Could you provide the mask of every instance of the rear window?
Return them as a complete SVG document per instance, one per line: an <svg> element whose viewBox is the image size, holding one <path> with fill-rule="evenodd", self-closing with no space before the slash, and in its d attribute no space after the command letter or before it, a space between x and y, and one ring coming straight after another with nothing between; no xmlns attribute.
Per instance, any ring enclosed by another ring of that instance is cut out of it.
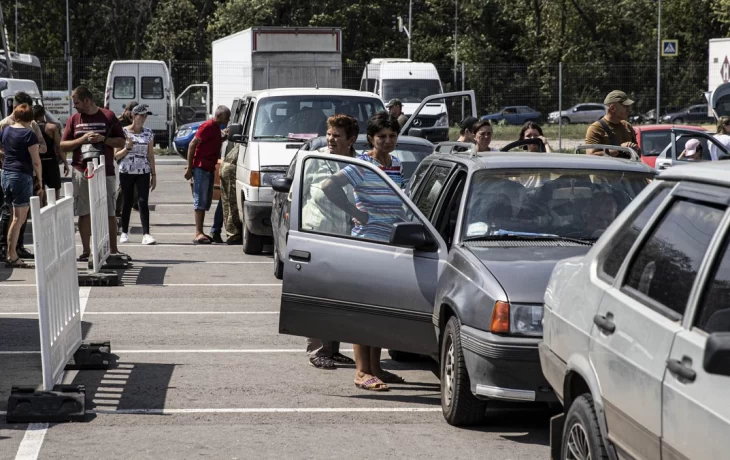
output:
<svg viewBox="0 0 730 460"><path fill-rule="evenodd" d="M135 99L135 77L129 76L118 76L114 77L113 84L113 99Z"/></svg>
<svg viewBox="0 0 730 460"><path fill-rule="evenodd" d="M641 135L641 144L642 154L645 156L657 156L670 144L671 138L671 132L668 130L663 130L661 131L644 131Z"/></svg>
<svg viewBox="0 0 730 460"><path fill-rule="evenodd" d="M141 97L144 99L163 99L163 82L162 77L141 77Z"/></svg>

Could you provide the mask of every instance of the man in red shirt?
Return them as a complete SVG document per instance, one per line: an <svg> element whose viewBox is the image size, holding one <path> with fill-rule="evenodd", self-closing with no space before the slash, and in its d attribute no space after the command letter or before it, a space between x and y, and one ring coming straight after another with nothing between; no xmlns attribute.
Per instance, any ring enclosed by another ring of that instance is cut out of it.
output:
<svg viewBox="0 0 730 460"><path fill-rule="evenodd" d="M115 163L113 153L115 148L122 149L125 143L125 136L121 124L113 112L95 105L92 94L85 86L75 88L71 95L74 107L77 111L68 120L61 140L61 150L65 152L72 151L74 206L78 221L79 232L83 249L79 261L88 261L90 253L91 222L88 180L84 172L87 166L82 157L82 149L85 144L96 144L104 149L107 197L107 212L108 216L111 254L118 254L117 241L117 228L115 214L115 201L116 184Z"/></svg>
<svg viewBox="0 0 730 460"><path fill-rule="evenodd" d="M185 180L193 179L193 196L195 216L195 237L192 244L209 244L213 241L211 237L203 233L203 226L205 214L211 207L216 166L220 155L223 133L220 126L227 126L230 116L230 110L225 106L220 106L216 108L215 117L201 124L193 140L189 145L187 159L187 168L185 174Z"/></svg>

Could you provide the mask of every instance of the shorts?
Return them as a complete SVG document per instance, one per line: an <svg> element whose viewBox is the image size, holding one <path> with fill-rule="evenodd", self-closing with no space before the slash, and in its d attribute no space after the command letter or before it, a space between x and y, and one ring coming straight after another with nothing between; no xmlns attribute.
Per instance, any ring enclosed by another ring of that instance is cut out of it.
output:
<svg viewBox="0 0 730 460"><path fill-rule="evenodd" d="M215 171L207 171L201 168L195 167L193 170L193 199L194 209L197 211L209 211L212 203L214 180Z"/></svg>
<svg viewBox="0 0 730 460"><path fill-rule="evenodd" d="M53 159L45 159L41 160L43 185L47 187L58 191L61 187L61 175L60 171L59 166L55 158Z"/></svg>
<svg viewBox="0 0 730 460"><path fill-rule="evenodd" d="M28 207L30 203L30 199L33 195L33 189L34 183L32 175L21 172L3 170L0 182L4 195L4 202L6 206L11 206L14 208Z"/></svg>
<svg viewBox="0 0 730 460"><path fill-rule="evenodd" d="M84 178L84 173L77 170L73 169L72 179L74 203L74 211L76 216L86 216L90 214L91 207L89 194L88 179ZM107 214L110 218L115 216L116 176L106 176L107 204Z"/></svg>

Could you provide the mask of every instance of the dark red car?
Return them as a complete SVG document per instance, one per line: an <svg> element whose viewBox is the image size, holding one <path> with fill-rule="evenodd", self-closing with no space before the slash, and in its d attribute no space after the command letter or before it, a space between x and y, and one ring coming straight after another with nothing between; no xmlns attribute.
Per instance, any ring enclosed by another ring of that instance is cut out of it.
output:
<svg viewBox="0 0 730 460"><path fill-rule="evenodd" d="M708 132L701 126L661 124L655 124L653 125L641 125L633 127L638 144L642 151L641 161L654 169L657 157L669 144L671 139L670 129L674 128L680 128L697 131Z"/></svg>

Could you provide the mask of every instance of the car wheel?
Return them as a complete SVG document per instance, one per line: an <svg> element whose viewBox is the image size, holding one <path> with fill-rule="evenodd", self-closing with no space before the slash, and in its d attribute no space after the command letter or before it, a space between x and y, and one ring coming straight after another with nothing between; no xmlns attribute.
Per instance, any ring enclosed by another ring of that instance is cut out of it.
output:
<svg viewBox="0 0 730 460"><path fill-rule="evenodd" d="M669 121L673 124L683 124L684 122L685 121L681 118L676 118L676 119Z"/></svg>
<svg viewBox="0 0 730 460"><path fill-rule="evenodd" d="M588 394L583 394L574 400L567 414L562 437L561 460L601 460L608 459L606 448L599 428L592 396Z"/></svg>
<svg viewBox="0 0 730 460"><path fill-rule="evenodd" d="M483 421L487 405L486 401L480 400L471 392L470 381L464 359L460 338L460 328L458 318L454 316L450 318L446 325L441 348L441 402L444 417L449 424L455 426L463 426L479 424Z"/></svg>
<svg viewBox="0 0 730 460"><path fill-rule="evenodd" d="M389 357L395 361L404 362L408 362L419 361L423 358L421 355L413 353L394 350L388 350Z"/></svg>
<svg viewBox="0 0 730 460"><path fill-rule="evenodd" d="M562 124L570 124L570 119L567 117L563 117L561 118Z"/></svg>
<svg viewBox="0 0 730 460"><path fill-rule="evenodd" d="M243 247L243 253L250 255L258 255L262 253L263 249L264 238L263 236L252 234L244 224Z"/></svg>
<svg viewBox="0 0 730 460"><path fill-rule="evenodd" d="M284 263L280 259L278 252L278 249L275 244L274 249L274 275L276 279L281 280L283 279Z"/></svg>

